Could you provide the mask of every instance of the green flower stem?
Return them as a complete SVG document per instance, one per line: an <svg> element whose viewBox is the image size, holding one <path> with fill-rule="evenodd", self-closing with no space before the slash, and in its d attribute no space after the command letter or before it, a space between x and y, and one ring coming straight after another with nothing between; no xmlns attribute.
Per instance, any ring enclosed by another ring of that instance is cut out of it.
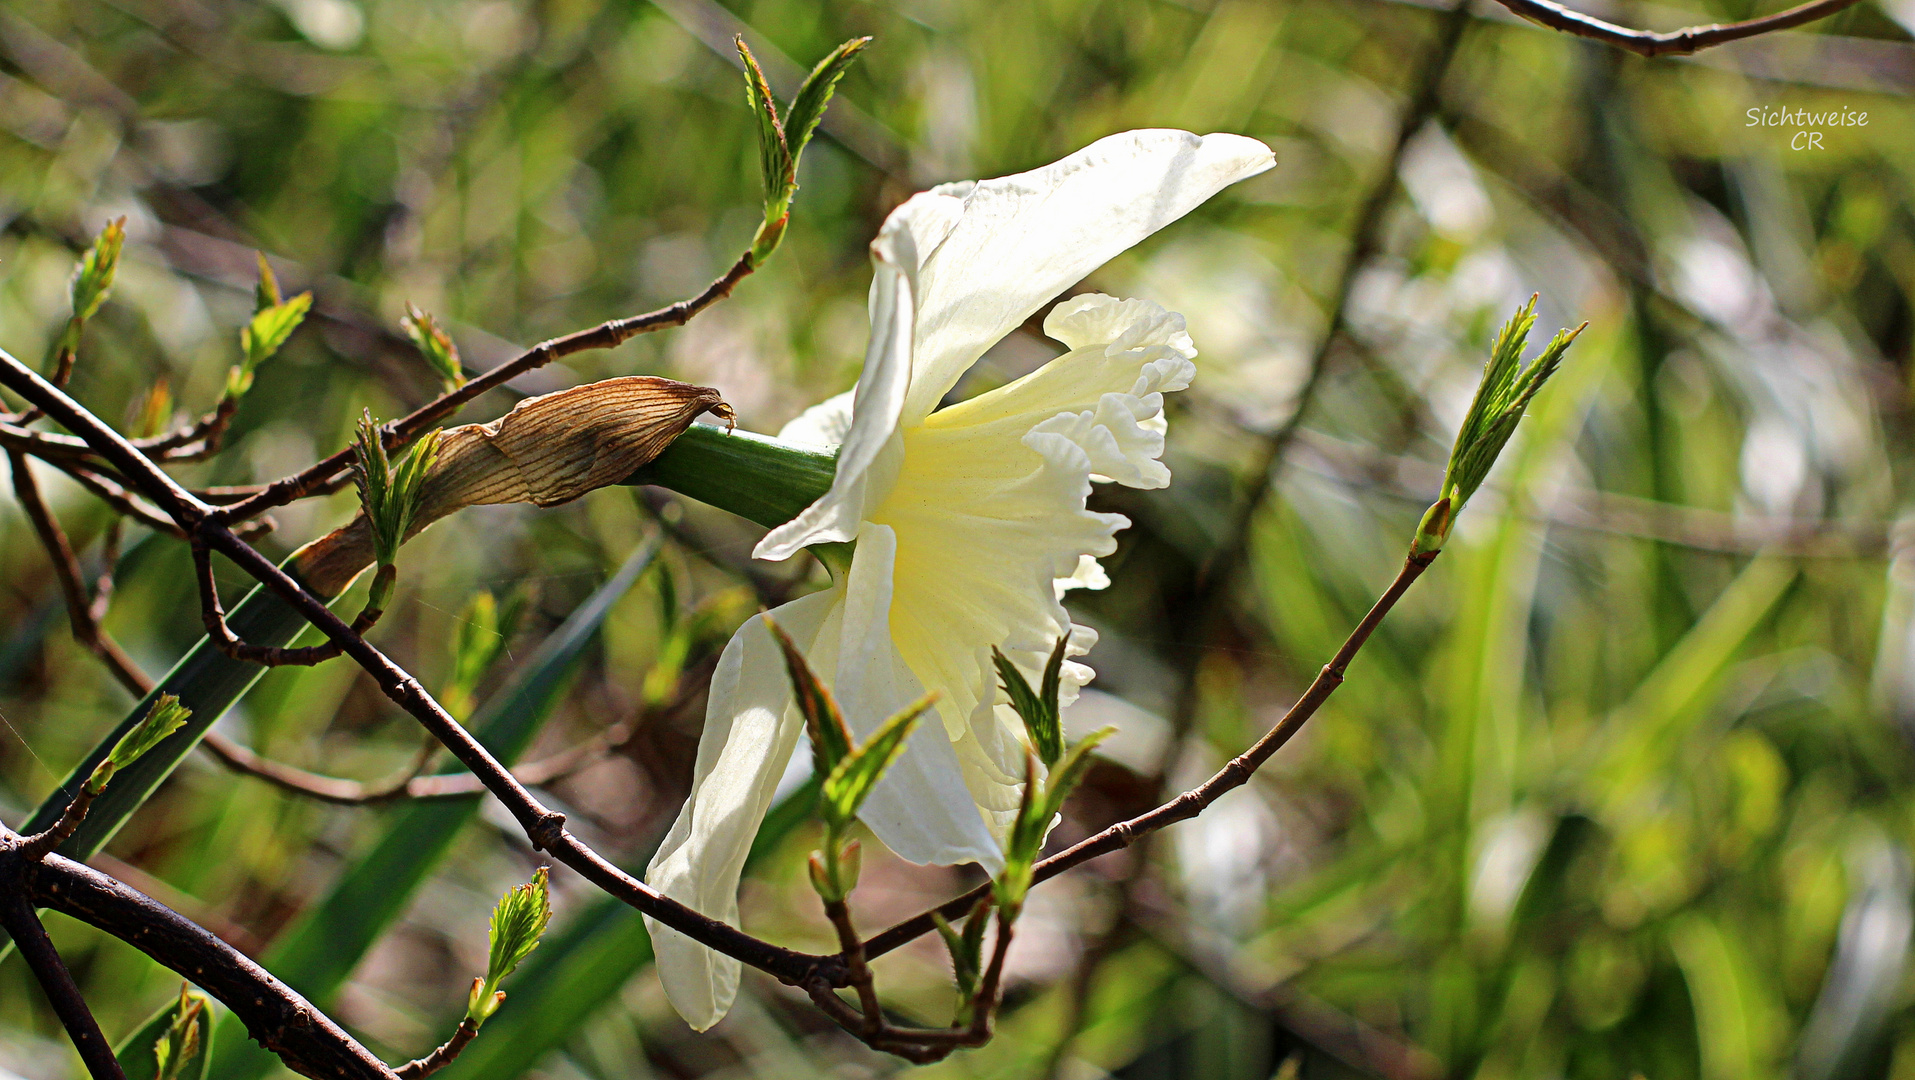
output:
<svg viewBox="0 0 1915 1080"><path fill-rule="evenodd" d="M751 433L695 424L658 456L622 482L663 487L733 513L769 528L784 524L828 491L835 473L836 455Z"/></svg>

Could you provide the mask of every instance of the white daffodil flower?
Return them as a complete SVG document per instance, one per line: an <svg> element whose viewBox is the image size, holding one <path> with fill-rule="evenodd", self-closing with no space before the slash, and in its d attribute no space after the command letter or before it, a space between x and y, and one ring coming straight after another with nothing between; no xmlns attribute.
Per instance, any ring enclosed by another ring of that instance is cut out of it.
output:
<svg viewBox="0 0 1915 1080"><path fill-rule="evenodd" d="M859 817L895 853L915 863L1002 865L1000 837L1018 808L1025 756L1021 724L999 692L989 650L998 646L1035 681L1058 638L1068 633L1072 657L1089 651L1096 633L1071 623L1060 598L1067 589L1108 584L1097 558L1112 553L1125 517L1085 509L1093 480L1144 488L1165 487L1163 394L1188 386L1196 354L1181 317L1146 301L1083 294L1054 307L1043 328L1070 351L1017 381L946 409L935 408L967 367L1033 313L1106 262L1236 182L1273 165L1267 146L1242 136L1151 129L1107 137L1045 168L1000 179L944 185L913 197L890 215L873 245L870 344L856 390L817 405L782 430L780 439L838 449L830 492L762 540L754 555L782 561L807 546L856 540L854 555L832 588L788 603L772 613L834 692L859 737L930 688L940 692L936 723L927 718L863 807ZM752 618L730 640L714 673L691 796L649 867L652 887L707 915L735 923L742 863L803 729L778 648L760 618ZM648 919L664 988L680 1014L699 1031L721 1019L735 996L740 964ZM1093 672L1068 662L1062 681L1067 704Z"/></svg>

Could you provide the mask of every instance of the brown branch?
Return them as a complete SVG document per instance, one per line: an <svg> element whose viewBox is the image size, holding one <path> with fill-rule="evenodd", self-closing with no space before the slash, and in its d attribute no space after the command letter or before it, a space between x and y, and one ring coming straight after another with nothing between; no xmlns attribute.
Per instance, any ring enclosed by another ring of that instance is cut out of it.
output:
<svg viewBox="0 0 1915 1080"><path fill-rule="evenodd" d="M59 911L121 939L215 997L243 1021L252 1037L298 1073L321 1080L394 1080L395 1074L304 998L226 942L167 907L107 875L55 854L34 865L23 865L15 854L0 859L0 881L23 887L30 903Z"/></svg>
<svg viewBox="0 0 1915 1080"><path fill-rule="evenodd" d="M55 822L40 832L16 840L16 849L26 862L38 862L72 837L86 817L92 803L100 793L91 789L90 783L83 783Z"/></svg>
<svg viewBox="0 0 1915 1080"><path fill-rule="evenodd" d="M196 532L190 540L203 624L210 639L219 651L234 659L256 663L266 667L289 666L311 666L338 657L343 652L341 644L335 641L320 645L303 647L260 646L247 643L238 638L228 624L212 570L208 548L201 534ZM350 628L355 635L362 634L373 626L383 614L383 608L373 606L370 601L352 621ZM389 580L393 575L393 566L379 567L378 573ZM374 584L374 595L380 587Z"/></svg>
<svg viewBox="0 0 1915 1080"><path fill-rule="evenodd" d="M543 805L409 674L360 636L290 576L215 521L197 524L197 535L281 597L370 674L386 696L410 714L476 776L513 816L536 848L547 851L606 893L710 948L795 985L822 976L840 979L842 964L836 957L814 956L775 946L672 900L612 864L565 829L565 816ZM11 374L0 365L0 376Z"/></svg>
<svg viewBox="0 0 1915 1080"><path fill-rule="evenodd" d="M101 581L105 584L99 597L88 598L81 568L67 536L44 502L25 455L10 450L7 455L15 492L51 562L66 605L73 638L101 658L118 681L137 697L143 697L151 690L153 683L98 623L104 612L104 597L110 594L113 552L109 549Z"/></svg>
<svg viewBox="0 0 1915 1080"><path fill-rule="evenodd" d="M479 1027L468 1017L462 1018L453 1035L443 1044L426 1056L397 1067L393 1070L401 1080L422 1080L450 1064L477 1035Z"/></svg>
<svg viewBox="0 0 1915 1080"><path fill-rule="evenodd" d="M409 674L347 625L319 599L212 516L214 509L187 492L111 428L9 354L0 349L0 382L85 439L92 450L118 467L193 536L199 560L215 549L277 594L371 675L387 697L413 716L499 799L536 848L549 852L610 895L708 947L793 984L842 977L842 963L835 957L810 955L772 945L666 897L619 868L564 829L565 816L543 805Z"/></svg>
<svg viewBox="0 0 1915 1080"><path fill-rule="evenodd" d="M612 348L635 336L683 324L727 295L755 269L749 250L699 295L638 316L616 320L547 341L426 404L400 420L382 426L382 435L388 450L403 446L436 423L483 393L564 356L588 350ZM272 482L256 494L215 511L221 522L230 524L303 497L336 480L354 459L349 447L296 474Z"/></svg>
<svg viewBox="0 0 1915 1080"><path fill-rule="evenodd" d="M1731 42L1800 26L1835 14L1854 5L1859 0L1815 0L1771 15L1735 23L1692 26L1670 32L1655 32L1631 29L1569 9L1550 0L1498 0L1503 6L1518 15L1564 33L1600 41L1646 57L1686 55Z"/></svg>
<svg viewBox="0 0 1915 1080"><path fill-rule="evenodd" d="M1342 683L1348 666L1383 619L1439 553L1431 552L1407 558L1396 578L1359 623L1329 663L1324 666L1302 696L1267 733L1202 784L1144 814L1116 824L1036 864L1033 885L1095 858L1126 848L1142 837L1200 814L1220 796L1245 784L1258 768L1289 741ZM988 883L942 905L897 924L865 942L867 957L881 956L934 929L933 913L955 920L991 889Z"/></svg>
<svg viewBox="0 0 1915 1080"><path fill-rule="evenodd" d="M10 892L0 899L0 922L18 946L21 954L35 975L93 1080L126 1080L125 1075L73 979L29 902L17 892Z"/></svg>
<svg viewBox="0 0 1915 1080"><path fill-rule="evenodd" d="M203 460L219 450L225 434L238 407L238 399L222 396L215 408L196 421L167 434L151 438L130 440L134 446L149 454L157 452L159 460L171 462L191 462Z"/></svg>
<svg viewBox="0 0 1915 1080"><path fill-rule="evenodd" d="M862 1009L855 1009L837 995L832 983L820 977L806 983L805 988L813 1003L840 1027L870 1047L920 1065L938 1062L960 1048L981 1046L992 1039L1002 971L1013 936L1014 917L999 908L997 916L997 935L990 961L982 975L972 1005L971 1022L940 1029L901 1027L890 1024L881 1013L869 973L859 959L856 970L864 973L847 975L859 993ZM842 903L825 905L847 955L863 955Z"/></svg>

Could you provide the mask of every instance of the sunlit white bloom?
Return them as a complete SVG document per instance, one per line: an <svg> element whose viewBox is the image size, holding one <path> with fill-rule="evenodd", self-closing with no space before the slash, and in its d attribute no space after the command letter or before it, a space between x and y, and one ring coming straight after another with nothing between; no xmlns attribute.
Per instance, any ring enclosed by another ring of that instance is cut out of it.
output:
<svg viewBox="0 0 1915 1080"><path fill-rule="evenodd" d="M1060 600L1067 589L1108 584L1097 558L1111 553L1125 517L1085 509L1093 480L1143 488L1165 487L1163 395L1189 385L1196 354L1181 317L1142 300L1083 294L1055 306L1043 330L1070 351L1011 384L947 408L936 407L964 372L992 345L1098 267L1233 183L1271 167L1270 150L1246 137L1157 130L1111 136L1043 169L994 180L945 185L913 197L890 216L872 246L871 339L856 391L828 400L791 422L780 438L838 449L830 492L760 542L757 557L784 560L808 545L856 541L850 564L831 589L795 600L772 613L834 691L859 737L929 688L940 692L936 723L927 719L865 804L859 817L898 855L917 863L1001 865L1000 837L1018 807L1025 757L1020 723L997 687L989 650L998 646L1035 681L1056 640L1068 633L1072 657L1089 651L1096 633L1072 624ZM777 649L761 618L752 618L731 639L714 673L691 796L651 864L648 879L660 891L712 917L735 922L742 863L803 729ZM698 1030L721 1019L735 997L739 964L651 921L660 976L675 1008ZM1068 662L1063 681L1066 704L1092 675L1088 667Z"/></svg>

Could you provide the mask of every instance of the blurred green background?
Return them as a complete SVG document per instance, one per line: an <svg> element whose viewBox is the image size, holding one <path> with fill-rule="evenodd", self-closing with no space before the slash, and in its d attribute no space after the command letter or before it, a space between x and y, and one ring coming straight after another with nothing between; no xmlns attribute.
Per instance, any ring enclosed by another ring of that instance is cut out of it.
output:
<svg viewBox="0 0 1915 1080"><path fill-rule="evenodd" d="M1153 299L1188 316L1201 376L1173 405L1170 490L1096 497L1131 517L1105 593L1072 593L1101 674L1071 722L1124 726L1058 835L1074 839L1199 779L1281 715L1393 573L1465 407L1494 324L1539 291L1542 329L1591 322L1448 548L1301 739L1205 817L1038 890L1023 921L998 1040L924 1072L941 1077L1915 1078L1907 955L1915 919L1915 549L1903 548L1915 321L1915 4L1879 0L1810 30L1651 62L1517 22L1489 4L1458 16L1405 0L914 0L894 4L691 0L7 0L0 27L0 347L37 362L63 323L73 260L107 218L126 215L130 246L112 298L88 329L73 392L117 421L161 378L191 414L213 404L250 305L256 249L317 313L260 375L222 455L178 474L201 485L268 481L343 446L362 407L388 418L430 396L435 379L396 329L407 300L441 316L476 369L541 339L691 295L745 247L757 222L757 151L729 41L744 32L779 88L843 38L874 33L805 162L791 230L776 260L690 326L556 364L514 384L520 394L642 371L713 385L761 432L850 384L863 353L866 245L888 208L926 184L1026 169L1133 126L1238 131L1269 142L1279 163L1099 272L1082 287ZM399 599L373 639L436 689L449 684L462 611L487 590L511 613L480 697L539 678L533 759L612 733L618 746L544 788L590 842L638 867L682 801L715 651L754 607L822 582L813 566L750 564L751 526L660 492L611 487L561 509L481 508L434 526L402 558ZM364 808L317 805L194 756L95 861L286 973L392 1061L424 1052L448 1034L484 956L486 911L536 860L508 819L475 802ZM792 990L752 977L728 1020L694 1037L663 1002L638 920L558 872L554 931L452 1078L880 1076L902 1068L840 1036ZM25 520L9 500L0 509L0 807L16 825L132 703L68 632L58 592ZM367 780L403 770L420 736L353 667L272 671L217 729L287 764ZM130 531L107 627L156 675L201 636L184 550ZM54 916L49 921L111 1038L177 994L178 980L122 944ZM745 887L745 926L797 948L831 942L799 867L813 833L802 823L764 851ZM0 962L0 1078L83 1075L18 958ZM902 1015L942 1024L951 997L934 939L879 963L880 985ZM973 879L878 861L854 902L874 930ZM279 555L350 516L351 493L283 509L263 547ZM1028 326L987 356L960 394L1013 378L1058 351ZM96 570L105 508L42 467L55 508ZM1760 13L1744 0L1615 7L1620 18L1659 28ZM1231 548L1251 500L1241 571L1209 610L1192 611L1195 570ZM1868 113L1813 144L1749 119L1781 108ZM589 598L661 529L670 539L634 583ZM263 1075L228 1027L216 1076ZM490 419L514 399L495 392L461 419Z"/></svg>

